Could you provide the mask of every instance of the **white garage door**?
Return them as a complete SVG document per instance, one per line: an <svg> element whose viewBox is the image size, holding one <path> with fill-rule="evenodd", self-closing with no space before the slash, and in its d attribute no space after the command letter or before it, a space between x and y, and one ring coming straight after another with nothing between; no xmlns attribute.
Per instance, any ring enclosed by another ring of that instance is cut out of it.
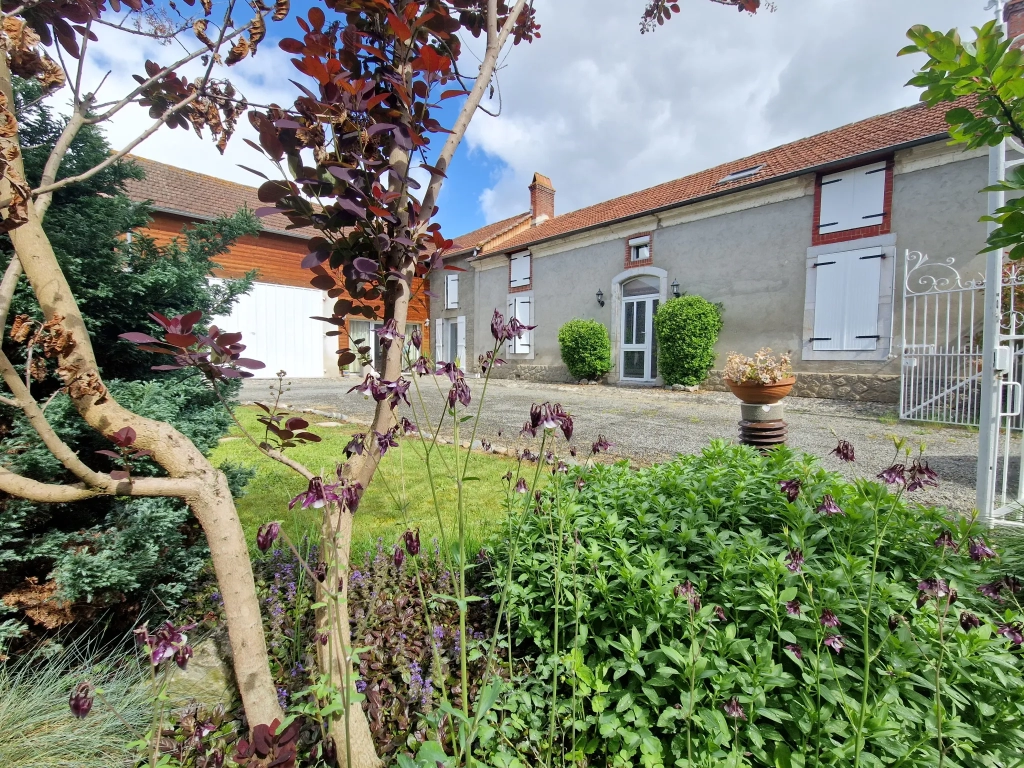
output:
<svg viewBox="0 0 1024 768"><path fill-rule="evenodd" d="M274 378L279 370L285 370L289 377L324 377L324 349L323 322L310 320L310 316L323 316L323 292L317 290L260 283L255 283L252 291L238 299L229 318L217 317L212 322L223 330L243 333L242 343L247 346L243 355L263 362L267 367L253 372L257 378Z"/></svg>

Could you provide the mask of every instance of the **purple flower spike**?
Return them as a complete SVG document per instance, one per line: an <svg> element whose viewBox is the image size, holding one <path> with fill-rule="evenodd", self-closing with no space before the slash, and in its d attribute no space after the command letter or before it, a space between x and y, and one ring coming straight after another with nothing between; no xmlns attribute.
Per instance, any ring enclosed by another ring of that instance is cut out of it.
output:
<svg viewBox="0 0 1024 768"><path fill-rule="evenodd" d="M959 552L959 545L954 540L949 530L947 529L942 532L937 538L934 543L935 548L951 549L955 552Z"/></svg>
<svg viewBox="0 0 1024 768"><path fill-rule="evenodd" d="M271 522L262 525L257 532L256 541L257 545L261 552L267 552L271 547L280 534L280 524L277 522Z"/></svg>
<svg viewBox="0 0 1024 768"><path fill-rule="evenodd" d="M723 704L722 708L726 715L734 719L745 721L747 718L744 709L735 696L731 700Z"/></svg>
<svg viewBox="0 0 1024 768"><path fill-rule="evenodd" d="M972 560L977 561L982 561L996 557L995 551L988 546L982 538L971 538L969 541L969 553Z"/></svg>
<svg viewBox="0 0 1024 768"><path fill-rule="evenodd" d="M847 462L851 462L855 461L854 448L851 443L845 440L839 440L837 447L829 453L834 454L841 460Z"/></svg>
<svg viewBox="0 0 1024 768"><path fill-rule="evenodd" d="M793 573L800 573L804 562L804 557L801 550L798 548L794 548L789 551L786 562L786 566L789 571Z"/></svg>
<svg viewBox="0 0 1024 768"><path fill-rule="evenodd" d="M841 622L833 611L829 609L825 609L821 614L820 621L823 627L830 628L838 628L841 624Z"/></svg>
<svg viewBox="0 0 1024 768"><path fill-rule="evenodd" d="M841 516L846 514L837 504L831 495L826 494L817 509L818 512L827 516Z"/></svg>
<svg viewBox="0 0 1024 768"><path fill-rule="evenodd" d="M798 479L792 479L779 482L782 492L786 495L787 499L790 503L795 502L799 496L801 488L801 481Z"/></svg>
<svg viewBox="0 0 1024 768"><path fill-rule="evenodd" d="M93 705L93 693L92 686L87 682L81 682L76 687L69 697L69 706L75 718L80 719L84 719L89 713Z"/></svg>
<svg viewBox="0 0 1024 768"><path fill-rule="evenodd" d="M825 645L838 655L843 649L845 647L843 637L840 635L828 635L824 640Z"/></svg>

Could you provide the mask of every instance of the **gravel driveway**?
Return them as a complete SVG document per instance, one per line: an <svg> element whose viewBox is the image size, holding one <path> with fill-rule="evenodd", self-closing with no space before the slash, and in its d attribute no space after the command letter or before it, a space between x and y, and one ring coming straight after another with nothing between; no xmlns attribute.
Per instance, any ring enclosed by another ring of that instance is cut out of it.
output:
<svg viewBox="0 0 1024 768"><path fill-rule="evenodd" d="M532 402L560 402L575 418L574 442L585 451L600 432L615 444L610 454L644 464L702 450L712 438L736 439L739 403L730 393L710 392L692 393L653 389L492 381L489 387L478 437L508 447L532 445L517 438ZM918 500L968 513L974 506L977 453L977 430L896 421L894 405L790 397L785 401L790 446L822 457L823 465L851 477L873 475L892 461L892 435L905 436L915 448L923 440L930 465L940 474L940 486L914 495ZM282 400L295 409L316 409L357 421L369 422L373 411L373 402L347 390L358 382L353 376L342 380L296 378ZM848 465L827 454L837 445L833 433L854 443L858 461ZM241 393L242 401L267 400L269 381L248 380ZM430 386L428 403L433 419L437 418L438 391ZM473 379L474 399L483 382Z"/></svg>

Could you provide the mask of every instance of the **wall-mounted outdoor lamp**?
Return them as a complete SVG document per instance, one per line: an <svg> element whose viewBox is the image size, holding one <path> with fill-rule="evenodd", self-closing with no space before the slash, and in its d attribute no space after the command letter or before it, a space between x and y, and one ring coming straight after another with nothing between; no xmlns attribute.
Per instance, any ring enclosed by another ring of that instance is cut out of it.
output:
<svg viewBox="0 0 1024 768"><path fill-rule="evenodd" d="M604 298L604 294L599 288L596 295L597 302L601 308L605 306Z"/></svg>
<svg viewBox="0 0 1024 768"><path fill-rule="evenodd" d="M680 285L677 280L673 280L671 287L674 298L679 298L681 294L679 289Z"/></svg>

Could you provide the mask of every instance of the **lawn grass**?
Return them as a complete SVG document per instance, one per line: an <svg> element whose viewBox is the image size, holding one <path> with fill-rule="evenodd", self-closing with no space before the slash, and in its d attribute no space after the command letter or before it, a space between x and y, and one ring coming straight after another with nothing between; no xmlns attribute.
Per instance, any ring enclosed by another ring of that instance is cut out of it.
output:
<svg viewBox="0 0 1024 768"><path fill-rule="evenodd" d="M360 504L354 526L353 553L357 555L374 547L379 537L387 544L394 543L407 528L420 528L423 542L439 537L438 513L435 509L419 436L400 438L400 447L389 450ZM288 509L289 500L306 488L307 482L292 470L261 455L235 426L210 456L215 466L228 461L256 469L256 474L236 505L249 542L253 543L256 531L262 523L277 519L294 542L307 533L315 540L320 518L319 510ZM463 495L467 521L467 543L474 552L504 518L505 483L501 477L516 465L508 458L475 452L470 453L468 475L479 479L467 481ZM314 416L312 429L323 441L289 449L286 454L330 479L352 434L366 429L349 424L336 427L316 427ZM437 446L432 459L438 506L447 539L451 541L457 525L457 491L450 472L456 453L452 446ZM260 411L252 407L237 407L236 417L257 440L263 436L262 426L255 421ZM458 450L460 462L466 460L466 450Z"/></svg>

